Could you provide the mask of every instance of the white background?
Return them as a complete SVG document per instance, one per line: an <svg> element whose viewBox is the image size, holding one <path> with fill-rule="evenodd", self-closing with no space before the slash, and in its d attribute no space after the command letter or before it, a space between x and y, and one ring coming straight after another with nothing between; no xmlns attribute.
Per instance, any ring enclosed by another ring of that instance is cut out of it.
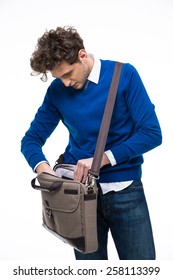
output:
<svg viewBox="0 0 173 280"><path fill-rule="evenodd" d="M35 175L27 164L23 156L20 152L20 142L41 103L47 88L52 79L50 75L47 83L42 82L38 77L30 77L31 71L29 61L38 39L45 31L58 26L71 25L77 28L85 43L86 50L93 53L100 58L117 60L133 64L140 74L152 101L156 105L156 110L161 126L163 134L163 144L159 147L145 155L145 162L143 166L143 180L153 226L158 260L173 260L173 244L172 240L173 232L173 181L172 177L173 145L173 111L172 107L173 81L173 0L109 0L105 1L55 0L0 0L0 86L1 90L0 105L0 129L1 133L0 156L1 168L0 191L0 260L69 260L74 260L73 250L43 229L41 225L41 200L39 191L32 190L30 182ZM49 139L44 147L44 152L52 165L67 143L67 133L61 124ZM109 260L118 259L111 237L109 237Z"/></svg>

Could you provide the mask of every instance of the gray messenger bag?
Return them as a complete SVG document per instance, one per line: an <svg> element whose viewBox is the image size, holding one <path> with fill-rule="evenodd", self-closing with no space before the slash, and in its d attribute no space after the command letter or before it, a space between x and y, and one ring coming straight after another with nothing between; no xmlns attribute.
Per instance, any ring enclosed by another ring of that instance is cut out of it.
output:
<svg viewBox="0 0 173 280"><path fill-rule="evenodd" d="M55 172L59 174L57 171L61 169L61 175L54 175L44 172L38 175L30 182L33 188L41 191L42 207L42 218L44 227L64 242L70 245L77 250L83 253L90 253L95 251L98 249L97 230L97 185L96 181L99 176L100 166L105 147L108 132L115 101L118 85L122 64L117 61L106 105L99 133L91 169L88 175L88 179L86 184L74 181L71 175L73 175L73 165L66 164L56 165Z"/></svg>

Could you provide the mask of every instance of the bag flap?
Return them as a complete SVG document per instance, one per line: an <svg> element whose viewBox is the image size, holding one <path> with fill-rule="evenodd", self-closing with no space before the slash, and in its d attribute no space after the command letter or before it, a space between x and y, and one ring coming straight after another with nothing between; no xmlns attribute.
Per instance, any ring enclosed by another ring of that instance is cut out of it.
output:
<svg viewBox="0 0 173 280"><path fill-rule="evenodd" d="M63 182L61 188L57 188L55 191L49 192L42 191L41 193L42 195L42 199L43 207L44 207L48 209L57 211L62 212L72 212L76 210L80 202L80 198L82 190L81 189L81 185L82 184L71 181L69 182Z"/></svg>

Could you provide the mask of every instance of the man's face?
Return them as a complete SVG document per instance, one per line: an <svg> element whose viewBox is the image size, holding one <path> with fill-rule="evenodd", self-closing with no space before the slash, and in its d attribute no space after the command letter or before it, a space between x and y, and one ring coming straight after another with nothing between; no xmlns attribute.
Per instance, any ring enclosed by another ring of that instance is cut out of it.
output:
<svg viewBox="0 0 173 280"><path fill-rule="evenodd" d="M70 86L75 88L76 89L82 89L89 75L91 70L88 62L87 55L84 49L79 52L79 56L78 58L79 60L80 61L73 64L69 64L65 61L62 62L56 67L51 71L52 76L56 78L60 78L65 86L67 87Z"/></svg>

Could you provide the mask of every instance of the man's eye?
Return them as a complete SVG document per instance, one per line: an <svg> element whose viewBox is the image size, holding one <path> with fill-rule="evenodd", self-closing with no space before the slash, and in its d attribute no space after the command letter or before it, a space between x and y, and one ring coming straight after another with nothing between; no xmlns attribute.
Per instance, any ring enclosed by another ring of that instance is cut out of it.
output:
<svg viewBox="0 0 173 280"><path fill-rule="evenodd" d="M63 78L67 78L71 76L72 72L68 72L70 73L66 73L63 77Z"/></svg>

